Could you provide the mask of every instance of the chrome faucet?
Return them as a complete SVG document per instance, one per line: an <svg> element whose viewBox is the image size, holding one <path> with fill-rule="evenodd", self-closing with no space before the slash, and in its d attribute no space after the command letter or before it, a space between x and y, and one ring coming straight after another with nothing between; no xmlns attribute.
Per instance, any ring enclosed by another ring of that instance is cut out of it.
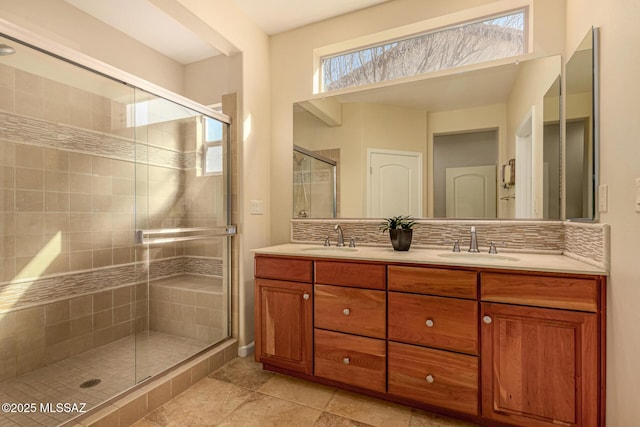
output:
<svg viewBox="0 0 640 427"><path fill-rule="evenodd" d="M476 232L476 230L475 226L471 226L470 234L471 234L470 246L469 247L468 252L476 253L480 252L478 248Z"/></svg>
<svg viewBox="0 0 640 427"><path fill-rule="evenodd" d="M339 247L343 247L345 246L344 241L343 231L340 225L338 224L336 224L334 228L334 230L337 230L338 234L337 242L336 246Z"/></svg>

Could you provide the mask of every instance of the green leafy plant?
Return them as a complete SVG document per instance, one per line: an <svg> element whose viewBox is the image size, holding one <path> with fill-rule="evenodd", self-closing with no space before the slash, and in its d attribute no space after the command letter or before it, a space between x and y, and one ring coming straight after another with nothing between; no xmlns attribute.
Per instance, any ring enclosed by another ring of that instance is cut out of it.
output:
<svg viewBox="0 0 640 427"><path fill-rule="evenodd" d="M411 219L410 216L394 216L396 217L385 218L385 222L380 224L380 231L384 232L395 229L412 229L416 222L416 221Z"/></svg>

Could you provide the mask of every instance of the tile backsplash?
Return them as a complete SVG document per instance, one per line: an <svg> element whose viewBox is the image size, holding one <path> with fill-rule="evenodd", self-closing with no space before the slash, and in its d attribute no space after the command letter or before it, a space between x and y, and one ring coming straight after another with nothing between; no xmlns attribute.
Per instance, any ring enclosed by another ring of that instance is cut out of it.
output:
<svg viewBox="0 0 640 427"><path fill-rule="evenodd" d="M596 266L602 267L608 270L610 263L610 226L607 224L570 222L565 222L565 242L564 253L569 256Z"/></svg>
<svg viewBox="0 0 640 427"><path fill-rule="evenodd" d="M602 268L608 269L608 256L609 226L605 224L572 222L568 221L498 220L418 220L413 233L413 246L427 248L452 248L453 242L458 241L463 248L469 244L471 225L476 226L479 248L488 250L488 242L493 240L499 251L535 253L564 254ZM336 224L340 224L344 232L345 240L355 236L356 244L383 246L390 244L388 234L380 231L381 219L325 219L313 220L291 219L291 243L322 243L327 236L335 243L336 233L333 228Z"/></svg>

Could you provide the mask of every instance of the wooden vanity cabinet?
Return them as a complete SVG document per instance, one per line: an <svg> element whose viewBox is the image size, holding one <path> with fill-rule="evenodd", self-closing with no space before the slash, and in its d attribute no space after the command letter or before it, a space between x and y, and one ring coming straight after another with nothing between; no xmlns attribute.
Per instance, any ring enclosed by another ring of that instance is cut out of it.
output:
<svg viewBox="0 0 640 427"><path fill-rule="evenodd" d="M265 368L398 402L463 418L484 425L508 425L530 427L573 426L591 427L604 426L605 308L605 277L465 267L455 268L418 265L391 265L381 262L276 257L256 256L256 360L265 363Z"/></svg>
<svg viewBox="0 0 640 427"><path fill-rule="evenodd" d="M495 273L481 274L481 338L482 411L483 417L519 426L599 426L601 416L600 388L603 380L599 367L601 355L599 304L599 280L593 279Z"/></svg>
<svg viewBox="0 0 640 427"><path fill-rule="evenodd" d="M313 297L312 272L313 264L311 260L286 259L278 258L256 257L255 262L256 279L254 288L255 308L255 355L256 361L295 372L313 374Z"/></svg>

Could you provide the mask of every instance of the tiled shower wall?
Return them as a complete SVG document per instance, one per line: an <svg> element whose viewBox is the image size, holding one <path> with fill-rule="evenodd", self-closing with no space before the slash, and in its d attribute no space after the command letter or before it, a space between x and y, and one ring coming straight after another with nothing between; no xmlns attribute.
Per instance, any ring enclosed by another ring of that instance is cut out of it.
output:
<svg viewBox="0 0 640 427"><path fill-rule="evenodd" d="M220 244L214 241L178 243L152 247L147 251L134 245L134 215L137 209L139 228L153 228L217 225L222 207L213 215L204 208L215 196L211 190L223 191L222 176L196 177L199 122L190 118L135 128L135 137L138 143L134 145L134 127L127 127L126 104L132 100L121 95L118 101L96 95L0 64L0 325L0 379L9 378L33 368L106 343L147 327L146 292L137 284L145 277L145 261L150 261L151 277L190 273L220 275L222 267ZM144 197L134 198L134 192Z"/></svg>
<svg viewBox="0 0 640 427"><path fill-rule="evenodd" d="M0 313L0 381L7 380L91 349L130 335L136 330L143 330L148 326L146 282L138 285L127 285L77 297L64 299L53 303L36 305L32 307Z"/></svg>

